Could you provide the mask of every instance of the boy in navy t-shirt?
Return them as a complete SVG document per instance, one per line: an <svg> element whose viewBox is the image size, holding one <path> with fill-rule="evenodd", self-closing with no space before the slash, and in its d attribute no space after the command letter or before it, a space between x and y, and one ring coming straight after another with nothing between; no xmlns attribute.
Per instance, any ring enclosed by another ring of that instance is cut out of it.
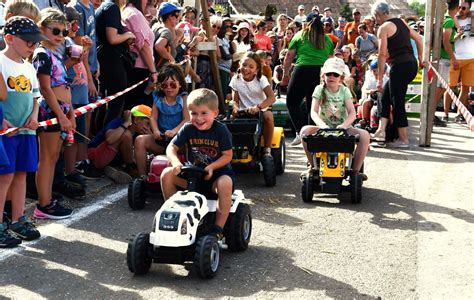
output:
<svg viewBox="0 0 474 300"><path fill-rule="evenodd" d="M214 234L221 240L223 236L223 229L230 211L234 182L234 174L230 165L232 158L232 136L225 125L214 120L218 113L218 99L216 94L208 89L203 88L195 90L189 94L187 106L192 120L183 126L168 146L166 152L168 159L171 163L171 167L166 168L161 175L161 182L164 199L168 199L177 191L177 187L186 188L187 184L186 180L178 176L181 171L182 164L178 157L178 150L186 144L188 160L197 166L204 168L207 172L204 183L200 184L198 192L205 193L209 190L218 194L218 206L215 224L211 230L210 234Z"/></svg>

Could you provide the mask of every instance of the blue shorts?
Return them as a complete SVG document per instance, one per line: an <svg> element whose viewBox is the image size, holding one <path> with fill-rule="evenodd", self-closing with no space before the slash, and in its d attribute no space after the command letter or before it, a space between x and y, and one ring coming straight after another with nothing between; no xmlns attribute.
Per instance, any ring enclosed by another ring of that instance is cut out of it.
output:
<svg viewBox="0 0 474 300"><path fill-rule="evenodd" d="M2 137L5 150L9 163L7 166L0 167L0 174L8 174L18 172L36 172L38 165L38 157L37 140L36 135L20 134L11 137L5 136Z"/></svg>
<svg viewBox="0 0 474 300"><path fill-rule="evenodd" d="M75 131L81 133L79 134L85 135L86 125L86 114L84 114L80 116L75 118L76 123L76 127ZM74 135L74 141L77 143L88 143L88 141L82 136L76 133ZM79 104L73 104L73 108L75 109L83 106L85 105Z"/></svg>
<svg viewBox="0 0 474 300"><path fill-rule="evenodd" d="M212 189L212 186L216 180L220 177L225 175L229 176L232 180L232 192L234 191L235 181L235 174L233 170L229 168L223 168L216 170L213 172L213 176L208 180L200 180L198 183L197 188L197 192L202 194L206 196L207 198L212 199L217 199L217 196Z"/></svg>

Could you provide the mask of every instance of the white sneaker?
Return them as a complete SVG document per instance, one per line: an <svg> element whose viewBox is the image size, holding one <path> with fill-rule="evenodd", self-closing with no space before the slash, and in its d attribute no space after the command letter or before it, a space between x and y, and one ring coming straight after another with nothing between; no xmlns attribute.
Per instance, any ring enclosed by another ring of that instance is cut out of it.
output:
<svg viewBox="0 0 474 300"><path fill-rule="evenodd" d="M292 146L296 146L302 143L302 140L300 135L298 133L295 138L293 140L289 145Z"/></svg>

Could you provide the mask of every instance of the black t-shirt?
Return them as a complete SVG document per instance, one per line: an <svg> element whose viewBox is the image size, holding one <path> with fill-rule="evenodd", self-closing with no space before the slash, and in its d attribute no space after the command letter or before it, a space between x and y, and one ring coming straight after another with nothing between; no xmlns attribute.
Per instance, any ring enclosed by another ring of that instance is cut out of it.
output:
<svg viewBox="0 0 474 300"><path fill-rule="evenodd" d="M196 166L205 167L214 162L222 156L222 152L228 150L232 149L232 136L226 126L218 121L214 121L212 127L208 130L199 130L191 123L185 124L171 142L175 145L180 148L186 145L187 149L188 160ZM225 168L231 168L229 163Z"/></svg>
<svg viewBox="0 0 474 300"><path fill-rule="evenodd" d="M115 47L120 48L117 50L124 50L126 49L124 44L112 45L108 42L106 34L106 27L116 28L118 34L123 34L124 32L123 26L121 22L121 15L119 7L111 0L107 0L101 4L101 5L96 11L95 15L96 15L97 44L97 46L110 47Z"/></svg>

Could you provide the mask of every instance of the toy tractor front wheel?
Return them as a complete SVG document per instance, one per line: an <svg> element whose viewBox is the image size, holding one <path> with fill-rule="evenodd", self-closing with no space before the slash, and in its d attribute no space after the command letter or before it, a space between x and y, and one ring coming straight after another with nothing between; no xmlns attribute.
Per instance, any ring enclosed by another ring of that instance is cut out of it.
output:
<svg viewBox="0 0 474 300"><path fill-rule="evenodd" d="M362 197L362 182L363 180L361 175L357 174L351 176L350 181L351 201L352 203L356 204L361 203Z"/></svg>
<svg viewBox="0 0 474 300"><path fill-rule="evenodd" d="M130 207L134 210L139 210L144 208L146 200L145 187L146 189L146 182L142 179L138 178L133 180L129 183L128 192L128 202Z"/></svg>
<svg viewBox="0 0 474 300"><path fill-rule="evenodd" d="M302 186L301 193L303 202L312 202L314 194L313 183L313 175L309 174L310 175L305 175L302 179Z"/></svg>
<svg viewBox="0 0 474 300"><path fill-rule="evenodd" d="M271 150L274 161L275 171L276 175L280 175L284 173L285 169L286 161L286 148L284 138L282 138L280 142L280 144L279 148L272 148Z"/></svg>
<svg viewBox="0 0 474 300"><path fill-rule="evenodd" d="M135 238L129 242L127 250L127 263L129 270L133 273L137 275L149 273L148 272L151 266L152 260L149 254L150 245L149 240L149 233L144 233L142 232L135 236Z"/></svg>
<svg viewBox="0 0 474 300"><path fill-rule="evenodd" d="M194 265L200 277L204 279L209 279L215 277L219 268L220 250L216 236L206 235L200 238L196 243L196 247L194 261Z"/></svg>
<svg viewBox="0 0 474 300"><path fill-rule="evenodd" d="M235 213L229 215L228 219L224 228L224 232L226 243L231 251L242 251L247 249L249 244L252 230L252 220L250 208L248 204L241 203L239 204Z"/></svg>
<svg viewBox="0 0 474 300"><path fill-rule="evenodd" d="M273 157L269 156L263 156L262 161L263 173L265 184L268 187L275 186L276 184L276 177L275 166Z"/></svg>

